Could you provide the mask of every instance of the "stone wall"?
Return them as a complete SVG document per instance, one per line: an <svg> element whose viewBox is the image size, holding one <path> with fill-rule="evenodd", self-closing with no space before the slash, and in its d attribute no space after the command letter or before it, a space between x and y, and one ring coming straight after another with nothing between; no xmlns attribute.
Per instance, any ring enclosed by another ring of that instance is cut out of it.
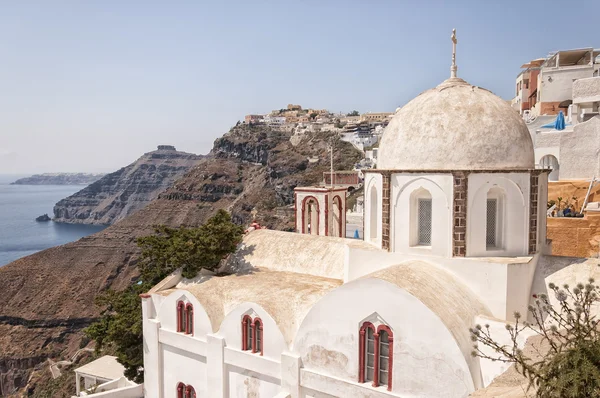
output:
<svg viewBox="0 0 600 398"><path fill-rule="evenodd" d="M593 77L589 78L581 79L575 81L573 84L573 103L591 102L595 102L600 101L600 77Z"/></svg>
<svg viewBox="0 0 600 398"><path fill-rule="evenodd" d="M539 174L535 173L532 173L530 179L530 217L529 240L529 254L535 254L537 250L537 231L538 219L537 221L538 213L538 188Z"/></svg>
<svg viewBox="0 0 600 398"><path fill-rule="evenodd" d="M382 249L386 250L390 250L390 177L391 177L389 172L387 173L382 173L382 236Z"/></svg>
<svg viewBox="0 0 600 398"><path fill-rule="evenodd" d="M597 116L586 122L575 125L573 131L561 133L561 137L559 161L560 167L560 179L589 179L595 176L600 176L599 162L600 142L600 117Z"/></svg>
<svg viewBox="0 0 600 398"><path fill-rule="evenodd" d="M600 230L600 214L589 214L582 218L576 218L556 217L547 219L547 238L552 241L552 255L559 256L588 257L598 257L599 252Z"/></svg>
<svg viewBox="0 0 600 398"><path fill-rule="evenodd" d="M468 172L453 172L454 182L453 213L453 247L452 252L454 257L464 257L466 254L466 230L467 226L466 222L467 206L467 184Z"/></svg>

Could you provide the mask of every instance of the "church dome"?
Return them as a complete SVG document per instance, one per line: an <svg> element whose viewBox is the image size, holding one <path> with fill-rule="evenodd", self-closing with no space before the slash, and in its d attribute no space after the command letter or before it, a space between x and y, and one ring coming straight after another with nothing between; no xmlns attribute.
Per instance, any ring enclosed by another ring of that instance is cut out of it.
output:
<svg viewBox="0 0 600 398"><path fill-rule="evenodd" d="M471 85L462 79L454 77L447 80L436 87L422 93L396 112L383 134L380 144L377 168L393 170L483 170L526 169L534 168L534 153L532 140L527 127L519 114L504 100L485 89Z"/></svg>

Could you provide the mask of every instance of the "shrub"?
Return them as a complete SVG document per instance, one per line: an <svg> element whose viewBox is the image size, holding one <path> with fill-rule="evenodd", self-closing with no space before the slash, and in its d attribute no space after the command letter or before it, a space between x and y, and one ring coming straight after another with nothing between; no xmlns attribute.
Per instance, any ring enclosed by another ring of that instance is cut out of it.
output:
<svg viewBox="0 0 600 398"><path fill-rule="evenodd" d="M530 389L535 388L537 397L567 398L600 397L600 345L598 328L600 321L593 312L600 302L599 288L590 278L587 284L580 283L571 289L567 284L559 287L552 283L548 285L550 294L555 296L558 304L553 305L546 294L535 295L535 304L528 307L534 323L522 322L520 313L513 314L517 322L513 325L507 324L506 329L511 341L510 345L504 345L498 342L492 337L489 325L478 325L470 331L472 340L475 342L473 356L501 362L513 363L518 371L528 379ZM529 330L540 336L543 350L535 349L537 357L526 355L517 342L520 334L525 330ZM480 348L480 344L492 349L494 354L486 354Z"/></svg>

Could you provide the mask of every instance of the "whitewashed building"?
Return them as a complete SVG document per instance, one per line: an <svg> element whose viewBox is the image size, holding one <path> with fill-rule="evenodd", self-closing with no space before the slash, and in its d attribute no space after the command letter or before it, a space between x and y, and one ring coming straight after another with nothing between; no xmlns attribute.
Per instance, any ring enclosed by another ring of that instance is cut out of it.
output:
<svg viewBox="0 0 600 398"><path fill-rule="evenodd" d="M545 219L547 191L547 170L535 169L533 144L525 123L509 104L488 91L457 78L454 62L451 78L418 96L396 113L382 136L377 168L366 172L364 210L365 240L343 239L344 231L337 225L347 210L338 190L306 187L296 192L296 233L258 229L246 234L240 247L222 266L223 277L205 271L191 281L175 272L142 297L143 314L145 393L146 398L245 397L313 398L350 397L464 397L485 386L507 367L472 357L469 328L479 321L497 329L513 319L514 310L525 314L533 291L538 293L554 270L565 273L569 265L543 253L547 248Z"/></svg>

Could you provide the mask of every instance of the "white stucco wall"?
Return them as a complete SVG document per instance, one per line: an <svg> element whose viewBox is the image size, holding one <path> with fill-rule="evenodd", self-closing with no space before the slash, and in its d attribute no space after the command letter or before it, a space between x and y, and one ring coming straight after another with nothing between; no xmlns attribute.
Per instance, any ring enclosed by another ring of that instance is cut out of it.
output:
<svg viewBox="0 0 600 398"><path fill-rule="evenodd" d="M344 285L330 293L315 305L301 324L294 343L294 349L302 358L305 371L332 377L331 382L321 384L322 392L336 396L351 397L358 377L359 364L358 359L359 329L365 319L374 322L376 318L392 328L394 338L393 371L393 393L399 396L432 397L436 396L459 397L467 396L474 388L473 380L465 359L452 335L438 317L416 298L391 283L376 279L361 279ZM372 388L368 382L355 389Z"/></svg>
<svg viewBox="0 0 600 398"><path fill-rule="evenodd" d="M188 351L163 344L162 347L163 369L163 398L177 398L177 386L179 382L193 386L196 392L198 397L202 397L207 396L206 385L204 381L206 380L206 358L193 354Z"/></svg>
<svg viewBox="0 0 600 398"><path fill-rule="evenodd" d="M538 87L541 97L539 102L557 102L572 99L573 89L573 81L577 79L592 77L593 73L593 68L589 66L583 66L581 67L563 67L555 69L549 68L544 68L541 74L540 84ZM550 76L552 81L547 81Z"/></svg>
<svg viewBox="0 0 600 398"><path fill-rule="evenodd" d="M365 188L364 199L364 236L365 240L381 248L382 228L382 175L378 173L365 173L365 179L364 184ZM376 215L371 214L373 207L372 194L374 188L376 191L377 202L375 205L376 211ZM373 217L375 217L377 227L376 238L372 240L373 233L371 225Z"/></svg>
<svg viewBox="0 0 600 398"><path fill-rule="evenodd" d="M572 94L573 98L573 103L576 104L583 103L600 102L600 77L591 77L589 78L579 79L573 83L573 90Z"/></svg>
<svg viewBox="0 0 600 398"><path fill-rule="evenodd" d="M170 331L177 332L177 303L182 300L185 304L190 303L193 305L193 338L205 338L207 334L212 333L213 329L209 318L201 303L190 293L183 290L176 291L165 297L159 307L157 317L160 321L161 329Z"/></svg>
<svg viewBox="0 0 600 398"><path fill-rule="evenodd" d="M561 134L560 153L560 179L590 179L595 176L598 177L600 174L599 158L600 150L600 117L596 116L588 121L575 125L572 132L564 132Z"/></svg>
<svg viewBox="0 0 600 398"><path fill-rule="evenodd" d="M453 274L478 296L482 302L486 305L494 316L500 319L511 319L514 310L525 312L529 303L527 299L517 303L513 300L509 307L507 295L511 285L509 278L509 269L515 267L521 270L510 273L518 277L527 278L536 269L537 257L529 257L511 258L507 257L491 258L477 258L445 257L433 258L425 256L369 251L351 247L348 254L347 277L348 281L360 278L371 273L408 260L416 260L425 261L440 266ZM531 279L516 282L524 284L531 283Z"/></svg>
<svg viewBox="0 0 600 398"><path fill-rule="evenodd" d="M227 314L220 327L218 335L226 339L228 349L242 350L242 332L241 323L244 315L248 314L253 318L259 316L263 324L263 357L279 361L282 353L289 348L282 334L273 318L263 309L258 304L252 303L243 303ZM249 356L255 356L260 354L243 351L242 353Z"/></svg>
<svg viewBox="0 0 600 398"><path fill-rule="evenodd" d="M427 255L450 256L452 248L452 212L453 178L451 174L427 174L400 173L392 175L391 198L390 202L391 216L390 239L392 243L391 247L392 251L397 252ZM415 244L413 235L417 233L417 210L415 201L413 196L423 189L428 191L432 200L432 227L431 246L419 246Z"/></svg>
<svg viewBox="0 0 600 398"><path fill-rule="evenodd" d="M268 397L275 397L281 390L279 381L264 375L234 366L227 366L228 389L229 391L227 396L231 398Z"/></svg>
<svg viewBox="0 0 600 398"><path fill-rule="evenodd" d="M479 257L490 256L524 256L528 254L530 182L530 173L472 173L468 179L467 232L467 256ZM486 217L487 195L491 188L497 188L503 191L503 198L498 205L503 208L503 220L499 220L501 235L498 249L486 249Z"/></svg>

